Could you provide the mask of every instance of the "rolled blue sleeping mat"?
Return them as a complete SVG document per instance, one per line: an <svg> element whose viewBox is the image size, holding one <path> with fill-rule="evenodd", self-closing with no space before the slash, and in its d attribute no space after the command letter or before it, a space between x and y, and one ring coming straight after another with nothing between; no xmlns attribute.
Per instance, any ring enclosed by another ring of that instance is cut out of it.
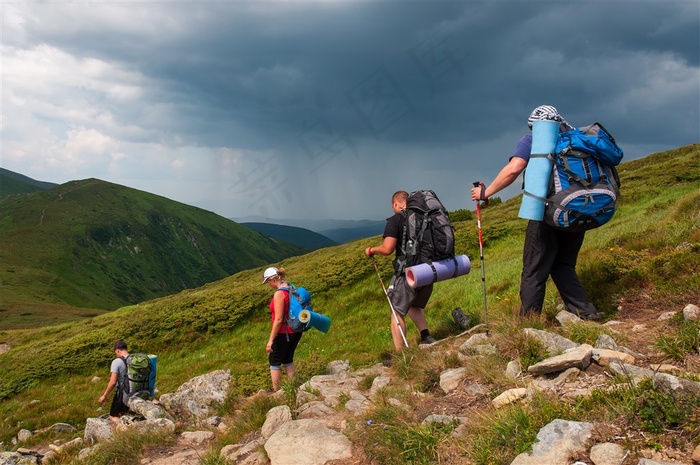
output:
<svg viewBox="0 0 700 465"><path fill-rule="evenodd" d="M559 122L538 120L533 122L532 133L532 145L530 158L524 176L524 190L520 210L518 216L525 219L541 221L544 217L545 203L541 200L548 195L550 174L552 170L553 162L548 156L555 152L560 124Z"/></svg>
<svg viewBox="0 0 700 465"><path fill-rule="evenodd" d="M303 309L299 315L299 319L302 323L306 323L307 325L316 329L324 333L327 333L331 325L331 321L329 317L325 315L317 313L307 309Z"/></svg>
<svg viewBox="0 0 700 465"><path fill-rule="evenodd" d="M155 392L155 386L157 370L157 355L150 354L148 355L151 367L151 370L149 378L149 393L152 398Z"/></svg>

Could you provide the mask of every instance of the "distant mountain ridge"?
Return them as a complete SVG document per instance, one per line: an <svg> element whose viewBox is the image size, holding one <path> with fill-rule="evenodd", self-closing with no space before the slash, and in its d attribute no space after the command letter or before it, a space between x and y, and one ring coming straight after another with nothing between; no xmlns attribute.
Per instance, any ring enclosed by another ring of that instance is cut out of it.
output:
<svg viewBox="0 0 700 465"><path fill-rule="evenodd" d="M270 238L206 210L182 204L156 195L96 179L67 182L48 190L8 196L0 199L0 260L3 264L0 275L3 291L0 296L0 304L15 308L36 300L85 308L111 309L174 293L221 279L240 271L278 262L282 259L308 252L306 248Z"/></svg>
<svg viewBox="0 0 700 465"><path fill-rule="evenodd" d="M235 217L230 219L239 223L261 223L282 225L298 227L310 230L318 233L331 239L337 243L342 244L353 240L371 237L382 234L385 226L385 220L348 220L326 219L312 220L314 219L276 219L259 216L247 216L245 217Z"/></svg>
<svg viewBox="0 0 700 465"><path fill-rule="evenodd" d="M291 226L268 223L238 223L259 232L264 235L306 248L310 250L315 250L320 248L338 245L338 243L323 235L307 229Z"/></svg>
<svg viewBox="0 0 700 465"><path fill-rule="evenodd" d="M58 184L48 182L38 181L18 173L8 170L4 168L0 168L0 196L4 196L14 194L20 194L33 192L50 189L57 186Z"/></svg>

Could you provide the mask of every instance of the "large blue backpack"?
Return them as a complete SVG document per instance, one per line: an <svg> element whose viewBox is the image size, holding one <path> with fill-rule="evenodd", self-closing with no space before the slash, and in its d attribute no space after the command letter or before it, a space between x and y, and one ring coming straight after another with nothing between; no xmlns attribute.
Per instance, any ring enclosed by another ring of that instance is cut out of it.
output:
<svg viewBox="0 0 700 465"><path fill-rule="evenodd" d="M568 231L584 231L598 227L608 222L616 211L620 182L615 166L622 160L623 152L616 144L612 136L600 123L594 123L588 126L560 133L555 151L550 157L553 162L549 193L546 202L544 218L546 223L556 228Z"/></svg>

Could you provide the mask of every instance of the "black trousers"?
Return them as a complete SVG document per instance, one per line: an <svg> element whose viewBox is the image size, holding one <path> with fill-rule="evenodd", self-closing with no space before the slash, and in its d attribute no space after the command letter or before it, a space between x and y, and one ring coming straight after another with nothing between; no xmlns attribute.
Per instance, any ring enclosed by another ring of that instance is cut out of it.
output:
<svg viewBox="0 0 700 465"><path fill-rule="evenodd" d="M549 226L543 222L530 220L527 226L523 254L523 266L520 291L521 305L520 316L525 316L533 312L541 313L544 300L547 280L550 275L564 303L569 311L580 316L596 315L597 311L590 302L585 291L580 282L575 269L579 252L585 236L585 232L569 232L558 230Z"/></svg>
<svg viewBox="0 0 700 465"><path fill-rule="evenodd" d="M110 416L114 417L118 417L125 413L129 412L129 408L123 401L123 396L120 389L117 389L110 408Z"/></svg>

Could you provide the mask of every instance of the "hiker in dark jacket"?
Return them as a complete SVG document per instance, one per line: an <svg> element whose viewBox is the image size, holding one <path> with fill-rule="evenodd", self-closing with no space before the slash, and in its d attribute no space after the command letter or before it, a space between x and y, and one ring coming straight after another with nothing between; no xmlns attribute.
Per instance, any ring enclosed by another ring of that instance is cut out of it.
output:
<svg viewBox="0 0 700 465"><path fill-rule="evenodd" d="M588 320L596 320L600 319L596 309L589 300L575 270L578 255L586 232L571 232L558 230L541 221L529 220L526 231L523 254L523 265L520 289L520 297L521 301L520 316L525 317L541 314L545 294L547 278L551 276L568 311ZM487 199L514 182L525 169L529 161L532 143L532 134L526 134L519 140L514 153L507 164L488 187L474 187L471 191L472 200L482 201ZM531 130L534 120L556 121L560 123L560 131L566 131L572 128L553 106L543 105L534 109L527 121Z"/></svg>
<svg viewBox="0 0 700 465"><path fill-rule="evenodd" d="M103 394L98 400L99 404L104 404L106 398L112 390L117 388L110 409L109 420L116 422L120 416L129 411L129 407L123 402L123 386L125 385L127 377L127 367L124 361L129 354L127 350L127 345L124 341L120 340L115 343L113 347L116 357L111 363L110 370L110 379Z"/></svg>
<svg viewBox="0 0 700 465"><path fill-rule="evenodd" d="M396 352L401 351L405 346L404 338L406 333L405 317L407 313L421 334L421 344L430 344L436 341L429 331L424 311L433 290L433 284L414 289L410 287L406 281L405 274L398 275L394 274L387 292L388 296L397 315L391 317L391 332ZM398 191L392 195L392 208L394 215L388 218L385 226L382 245L365 248L365 254L369 257L376 255L388 256L395 252L396 256L394 263L397 270L397 262L405 256L405 251L401 248L404 241L404 225L406 218L402 212L406 209L406 205L409 194L405 191Z"/></svg>
<svg viewBox="0 0 700 465"><path fill-rule="evenodd" d="M266 351L269 355L270 372L273 391L279 391L282 374L280 368L284 367L287 377L291 379L295 372L293 359L296 348L301 338L302 334L293 331L288 325L286 318L289 312L290 298L288 290L278 288L290 286L286 279L286 271L282 268L269 267L265 271L263 277L263 284L267 284L275 290L269 306L271 313L272 325L269 338L266 347Z"/></svg>

